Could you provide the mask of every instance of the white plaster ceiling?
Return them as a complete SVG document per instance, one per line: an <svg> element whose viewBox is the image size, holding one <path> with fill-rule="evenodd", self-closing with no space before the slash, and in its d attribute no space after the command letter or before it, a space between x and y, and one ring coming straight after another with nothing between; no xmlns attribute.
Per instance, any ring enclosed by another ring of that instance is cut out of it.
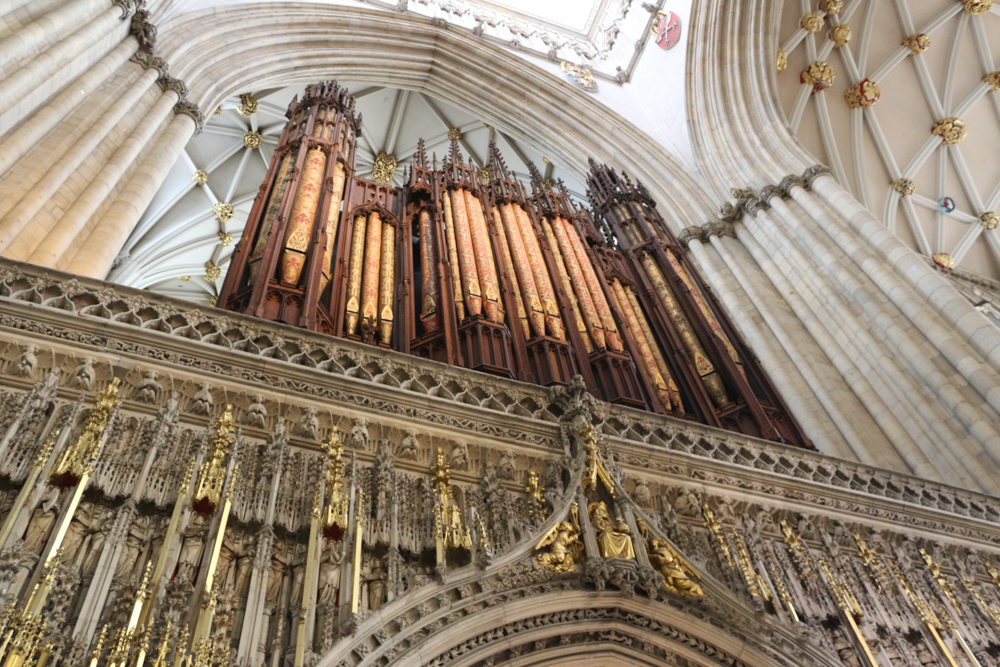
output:
<svg viewBox="0 0 1000 667"><path fill-rule="evenodd" d="M995 280L1000 279L1000 230L986 230L977 218L983 213L1000 211L1000 95L982 77L1000 68L1000 4L980 16L967 13L961 0L846 0L841 13L826 17L821 31L809 32L800 26L804 15L820 12L820 0L786 0L782 12L778 47L787 53L787 69L776 77L788 125L805 147L832 169L836 178L903 240L921 254L949 253L959 268ZM848 87L864 79L875 81L881 91L879 101L867 108L850 109L843 96ZM804 69L815 61L826 61L836 73L831 87L819 93L799 80ZM965 122L968 135L962 142L947 147L930 131L935 122L954 116ZM930 37L930 47L914 56L900 41L920 32ZM832 27L840 24L850 25L850 42L838 49L829 37ZM915 194L902 199L889 185L900 178L913 179ZM954 200L958 209L947 215L938 211L938 200L946 196Z"/></svg>
<svg viewBox="0 0 1000 667"><path fill-rule="evenodd" d="M128 241L108 279L120 283L208 305L218 295L231 255L243 229L285 123L287 106L300 87L251 91L260 106L249 118L239 114L240 98L236 95L221 104L221 113L210 116L203 131L190 141ZM354 93L364 123L355 162L358 176L369 177L376 155L382 151L396 156L395 185L403 185L403 171L416 151L418 139L424 138L428 156L437 155L439 163L450 147L448 130L459 129L462 154L479 165L484 164L490 139L496 141L509 168L526 180L530 160L549 178L563 179L573 195L582 200L585 186L543 154L447 104L418 92L372 86L357 82L340 81ZM233 218L223 223L211 208L216 203L231 203L235 210ZM246 148L243 135L249 131L261 132L262 142L260 149ZM206 277L206 261L220 267L222 276L212 281ZM198 169L208 172L208 182L200 186L191 178ZM219 234L231 234L233 242L226 246Z"/></svg>

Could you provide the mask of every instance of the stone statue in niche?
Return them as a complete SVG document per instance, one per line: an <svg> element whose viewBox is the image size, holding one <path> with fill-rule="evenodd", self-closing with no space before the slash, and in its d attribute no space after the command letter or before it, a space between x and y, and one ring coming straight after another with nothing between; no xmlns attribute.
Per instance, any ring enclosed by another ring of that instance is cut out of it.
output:
<svg viewBox="0 0 1000 667"><path fill-rule="evenodd" d="M267 609L274 609L278 602L279 595L285 574L289 568L291 560L290 550L283 540L275 539L273 546L267 585L265 592L265 605Z"/></svg>
<svg viewBox="0 0 1000 667"><path fill-rule="evenodd" d="M143 372L143 377L138 384L136 390L136 399L142 402L149 403L155 403L162 389L162 387L158 381L158 373L153 370Z"/></svg>
<svg viewBox="0 0 1000 667"><path fill-rule="evenodd" d="M59 498L59 490L55 487L49 487L46 491L39 506L33 512L24 536L24 550L37 556L40 555L51 530L56 520L56 510L55 506Z"/></svg>
<svg viewBox="0 0 1000 667"><path fill-rule="evenodd" d="M253 396L250 404L243 418L243 423L251 427L264 428L268 414L267 409L263 402L263 397L260 395Z"/></svg>
<svg viewBox="0 0 1000 667"><path fill-rule="evenodd" d="M183 542L179 553L176 578L184 578L190 582L194 582L200 562L203 550L208 521L201 513L192 512L187 525L183 532Z"/></svg>
<svg viewBox="0 0 1000 667"><path fill-rule="evenodd" d="M634 560L635 556L629 529L626 523L619 518L617 522L611 520L606 503L602 501L589 503L588 510L592 524L597 534L598 545L602 556L605 560L616 558L630 559Z"/></svg>
<svg viewBox="0 0 1000 667"><path fill-rule="evenodd" d="M344 540L326 540L323 551L323 557L319 566L318 589L318 603L322 605L333 604L337 601L337 595L339 587L340 570L344 554Z"/></svg>
<svg viewBox="0 0 1000 667"><path fill-rule="evenodd" d="M131 525L115 571L115 580L131 585L137 583L142 574L142 569L144 565L143 551L151 541L153 524L150 516L140 515L135 517Z"/></svg>
<svg viewBox="0 0 1000 667"><path fill-rule="evenodd" d="M387 576L380 558L372 557L369 566L369 570L365 577L368 591L368 609L372 611L376 610L382 606L385 598L386 584Z"/></svg>
<svg viewBox="0 0 1000 667"><path fill-rule="evenodd" d="M67 530L61 547L63 551L63 561L70 564L75 565L85 541L95 529L96 519L95 505L89 502L84 502L79 505Z"/></svg>
<svg viewBox="0 0 1000 667"><path fill-rule="evenodd" d="M207 382L203 382L193 398L188 409L190 413L200 415L209 415L213 404L213 400L210 386Z"/></svg>
<svg viewBox="0 0 1000 667"><path fill-rule="evenodd" d="M409 429L405 433L398 449L397 459L405 459L416 460L419 443L417 435L415 430Z"/></svg>

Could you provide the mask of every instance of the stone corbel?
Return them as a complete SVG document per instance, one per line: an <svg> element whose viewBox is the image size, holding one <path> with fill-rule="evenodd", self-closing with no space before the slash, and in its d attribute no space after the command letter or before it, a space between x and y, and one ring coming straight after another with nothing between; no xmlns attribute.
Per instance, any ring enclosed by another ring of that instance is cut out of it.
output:
<svg viewBox="0 0 1000 667"><path fill-rule="evenodd" d="M145 0L112 0L112 4L119 7L122 13L121 17L122 21L126 20L140 9L145 6Z"/></svg>
<svg viewBox="0 0 1000 667"><path fill-rule="evenodd" d="M139 43L140 50L152 54L157 38L157 27L149 21L149 12L140 9L131 15L130 33Z"/></svg>

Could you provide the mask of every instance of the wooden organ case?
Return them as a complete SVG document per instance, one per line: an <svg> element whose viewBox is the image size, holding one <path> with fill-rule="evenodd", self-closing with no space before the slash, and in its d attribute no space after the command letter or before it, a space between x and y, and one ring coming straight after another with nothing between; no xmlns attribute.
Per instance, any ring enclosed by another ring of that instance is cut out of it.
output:
<svg viewBox="0 0 1000 667"><path fill-rule="evenodd" d="M428 159L422 140L399 185L360 178L353 168L361 121L350 95L333 81L308 87L288 108L288 122L232 259L219 301L224 308L478 371L547 386L565 384L579 374L591 392L604 400L802 446L810 446L755 359L669 229L644 188L592 161L588 183L593 215L574 204L563 184L544 180L532 164L530 193L508 168L495 144L490 143L488 165L477 165L462 156L455 138L439 168L436 156Z"/></svg>

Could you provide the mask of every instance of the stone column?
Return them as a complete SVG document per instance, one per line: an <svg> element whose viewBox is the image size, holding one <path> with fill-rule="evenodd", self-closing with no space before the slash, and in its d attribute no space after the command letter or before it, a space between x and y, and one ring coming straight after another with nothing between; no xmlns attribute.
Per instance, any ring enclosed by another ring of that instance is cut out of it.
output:
<svg viewBox="0 0 1000 667"><path fill-rule="evenodd" d="M129 37L124 40L107 55L35 113L0 142L0 176L5 173L39 141L62 121L75 108L88 102L88 97L103 84L135 54L138 44L134 38Z"/></svg>
<svg viewBox="0 0 1000 667"><path fill-rule="evenodd" d="M166 91L127 139L119 148L101 171L59 220L39 246L26 260L32 263L50 267L54 267L64 253L75 243L79 243L78 235L145 147L171 111L178 99L177 92Z"/></svg>
<svg viewBox="0 0 1000 667"><path fill-rule="evenodd" d="M82 244L78 244L75 256L65 267L68 271L82 275L101 279L105 278L115 258L185 146L196 130L196 124L193 118L186 114L178 114L173 119L131 178L118 198L101 218Z"/></svg>
<svg viewBox="0 0 1000 667"><path fill-rule="evenodd" d="M157 79L157 69L144 70L140 76L121 96L66 152L41 178L38 182L34 183L0 220L0 251L7 250L6 254L13 258L25 258L31 256L48 237L52 230L43 224L29 225L36 215L83 162L108 136L123 118L151 88ZM0 202L0 213L5 207Z"/></svg>
<svg viewBox="0 0 1000 667"><path fill-rule="evenodd" d="M18 60L36 55L57 41L64 38L102 13L107 12L108 0L72 0L58 7L4 39L0 39L0 68L6 69L16 65ZM112 8L120 19L121 12L119 8Z"/></svg>
<svg viewBox="0 0 1000 667"><path fill-rule="evenodd" d="M121 19L121 10L117 7L112 7L70 36L56 44L0 81L0 134L5 133L30 114L46 99L91 66L125 38L128 26ZM93 52L96 45L98 52Z"/></svg>

